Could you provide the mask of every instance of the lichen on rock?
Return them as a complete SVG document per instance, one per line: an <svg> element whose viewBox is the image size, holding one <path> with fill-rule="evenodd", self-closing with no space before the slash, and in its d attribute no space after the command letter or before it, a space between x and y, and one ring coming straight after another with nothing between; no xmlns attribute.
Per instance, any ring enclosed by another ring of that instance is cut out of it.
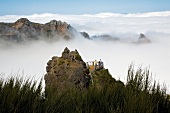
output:
<svg viewBox="0 0 170 113"><path fill-rule="evenodd" d="M52 57L52 59L48 61L46 69L47 72L44 79L45 79L46 89L47 90L51 88L55 89L53 90L58 90L62 91L73 87L83 88L87 88L89 86L90 80L89 72L84 61L81 58L81 57L78 52L77 50L73 51L71 51L66 47L62 53L62 56L60 57L54 56L56 57ZM77 56L79 56L80 56L79 58L77 60Z"/></svg>
<svg viewBox="0 0 170 113"><path fill-rule="evenodd" d="M104 68L105 67L98 69L94 70L90 70L87 65L83 60L78 51L77 50L73 51L71 51L66 47L62 53L62 55L61 57L55 56L51 57L53 58L47 62L46 70L47 72L45 75L44 80L45 78L45 85L46 95L48 95L48 92L61 92L70 90L75 88L81 90L81 91L85 89L95 88L100 90L106 86L106 84L113 85L117 84L117 82L112 76L109 72L109 70Z"/></svg>

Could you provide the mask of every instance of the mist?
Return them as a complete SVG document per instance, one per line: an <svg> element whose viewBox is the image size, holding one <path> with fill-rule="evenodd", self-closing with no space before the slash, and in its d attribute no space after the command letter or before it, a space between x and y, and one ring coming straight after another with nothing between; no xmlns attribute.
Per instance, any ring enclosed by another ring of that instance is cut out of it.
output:
<svg viewBox="0 0 170 113"><path fill-rule="evenodd" d="M50 14L19 15L10 15L0 16L0 22L14 22L18 19L22 17L27 18L31 21L41 23L45 23L50 21L54 19L64 21L72 26L79 31L83 31L88 32L90 36L104 34L108 34L115 37L117 37L121 40L116 41L102 40L99 39L91 40L86 39L80 36L78 36L71 40L67 41L61 40L54 42L47 42L43 40L21 44L9 44L9 47L2 46L4 42L0 41L0 76L5 78L12 73L15 74L19 73L22 76L34 76L35 79L41 79L46 72L46 63L54 56L60 56L65 47L67 47L71 50L77 49L82 57L84 61L91 61L97 59L97 60L101 59L104 63L105 68L108 68L110 72L114 78L119 79L125 83L129 64L134 63L137 69L140 65L144 68L148 67L152 73L152 77L162 83L164 82L170 90L170 87L170 46L170 12L157 12L138 14L123 14L103 13L92 15L88 14L82 15L72 15ZM138 39L140 33L144 33L148 39L150 39L152 43L135 43Z"/></svg>

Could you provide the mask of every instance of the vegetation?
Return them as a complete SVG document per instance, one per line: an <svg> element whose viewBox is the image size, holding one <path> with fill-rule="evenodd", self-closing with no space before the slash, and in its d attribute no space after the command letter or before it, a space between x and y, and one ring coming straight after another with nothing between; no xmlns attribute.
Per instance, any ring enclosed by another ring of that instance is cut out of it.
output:
<svg viewBox="0 0 170 113"><path fill-rule="evenodd" d="M60 59L58 62L58 65L61 65L65 63L64 59Z"/></svg>
<svg viewBox="0 0 170 113"><path fill-rule="evenodd" d="M82 60L81 56L77 53L75 57L75 59L80 60L78 61L82 61Z"/></svg>
<svg viewBox="0 0 170 113"><path fill-rule="evenodd" d="M121 81L114 84L110 84L109 82L103 86L103 88L99 90L92 85L89 89L79 90L75 88L68 90L64 92L56 91L49 91L47 96L42 89L42 81L38 84L30 79L26 80L19 78L11 78L5 81L1 79L0 82L0 113L59 113L63 112L70 113L170 113L170 98L166 92L166 88L161 88L161 86L150 78L150 73L148 69L144 70L140 68L135 72L134 67L131 65L128 70L127 81L126 83L122 85Z"/></svg>

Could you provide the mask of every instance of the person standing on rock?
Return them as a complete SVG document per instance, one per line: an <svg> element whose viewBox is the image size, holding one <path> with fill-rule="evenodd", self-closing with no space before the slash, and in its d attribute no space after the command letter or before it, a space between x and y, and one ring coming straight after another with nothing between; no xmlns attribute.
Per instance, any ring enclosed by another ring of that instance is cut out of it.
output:
<svg viewBox="0 0 170 113"><path fill-rule="evenodd" d="M90 67L89 68L89 64L90 63L86 62L86 66L88 70Z"/></svg>
<svg viewBox="0 0 170 113"><path fill-rule="evenodd" d="M101 68L101 64L102 62L100 58L99 64L99 68Z"/></svg>
<svg viewBox="0 0 170 113"><path fill-rule="evenodd" d="M94 61L95 71L97 68L97 60Z"/></svg>

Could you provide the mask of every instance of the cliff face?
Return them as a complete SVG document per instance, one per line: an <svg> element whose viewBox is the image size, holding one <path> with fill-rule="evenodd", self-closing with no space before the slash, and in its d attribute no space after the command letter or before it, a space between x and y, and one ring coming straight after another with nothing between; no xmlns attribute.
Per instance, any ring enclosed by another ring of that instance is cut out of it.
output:
<svg viewBox="0 0 170 113"><path fill-rule="evenodd" d="M44 78L45 80L46 90L51 89L63 91L63 90L74 87L82 88L86 88L89 86L90 80L89 72L84 61L82 59L77 50L69 52L71 51L67 48L65 48L63 52L61 57L57 57L57 56L52 57L52 58L53 59L48 61L46 69L47 73Z"/></svg>
<svg viewBox="0 0 170 113"><path fill-rule="evenodd" d="M17 42L25 40L33 40L31 39L37 40L41 38L53 39L56 38L70 39L74 37L75 33L78 33L75 29L65 22L64 22L53 20L48 23L44 24L42 24L31 22L29 20L25 18L21 18L14 23L0 23L0 38L7 40L13 41L17 41Z"/></svg>

